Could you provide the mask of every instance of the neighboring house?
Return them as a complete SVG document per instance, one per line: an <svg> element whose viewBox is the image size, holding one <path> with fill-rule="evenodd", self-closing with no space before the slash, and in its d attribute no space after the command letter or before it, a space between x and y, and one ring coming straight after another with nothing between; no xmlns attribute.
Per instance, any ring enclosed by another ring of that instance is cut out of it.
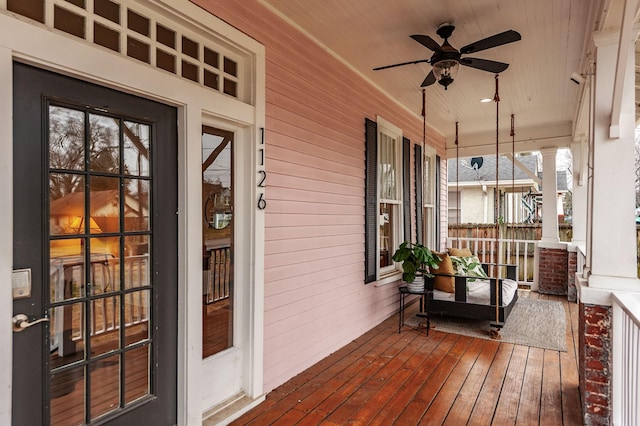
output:
<svg viewBox="0 0 640 426"><path fill-rule="evenodd" d="M481 157L448 159L448 224L478 223L477 224L495 223L496 165L495 156L488 155ZM498 219L507 223L532 223L541 221L542 207L542 172L540 172L539 155L529 154L515 157L515 163L510 157L500 156L498 167L499 178ZM564 218L562 198L567 191L566 171L557 171L558 216Z"/></svg>

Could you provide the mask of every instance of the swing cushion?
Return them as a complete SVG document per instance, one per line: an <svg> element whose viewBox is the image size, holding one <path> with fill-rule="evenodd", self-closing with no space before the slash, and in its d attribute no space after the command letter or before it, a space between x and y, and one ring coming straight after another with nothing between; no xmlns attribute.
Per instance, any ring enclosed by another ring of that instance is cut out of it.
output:
<svg viewBox="0 0 640 426"><path fill-rule="evenodd" d="M441 259L438 263L438 268L432 271L437 274L442 274L451 275L451 277L446 276L436 275L434 281L434 287L435 289L449 293L455 293L455 282L453 276L455 272L452 261L448 253L441 253L435 252L436 255Z"/></svg>
<svg viewBox="0 0 640 426"><path fill-rule="evenodd" d="M468 257L472 256L472 251L468 248L449 248L448 251L449 255L452 256L464 257Z"/></svg>

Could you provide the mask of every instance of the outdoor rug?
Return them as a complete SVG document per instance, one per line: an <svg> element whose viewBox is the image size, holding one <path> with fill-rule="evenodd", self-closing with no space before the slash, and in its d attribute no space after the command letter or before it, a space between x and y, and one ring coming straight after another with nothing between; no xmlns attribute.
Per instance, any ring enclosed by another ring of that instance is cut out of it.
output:
<svg viewBox="0 0 640 426"><path fill-rule="evenodd" d="M566 326L565 311L561 302L524 298L520 297L517 301L500 333L500 341L522 345L566 352ZM449 333L457 334L486 339L490 339L490 321L468 319L435 315L431 316L431 329ZM406 320L406 325L416 327L426 327L426 318L414 316Z"/></svg>

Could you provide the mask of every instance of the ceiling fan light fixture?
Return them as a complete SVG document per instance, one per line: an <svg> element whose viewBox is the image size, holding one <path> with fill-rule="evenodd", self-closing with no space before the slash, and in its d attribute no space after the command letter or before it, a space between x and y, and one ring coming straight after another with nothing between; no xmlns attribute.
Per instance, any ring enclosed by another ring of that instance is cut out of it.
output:
<svg viewBox="0 0 640 426"><path fill-rule="evenodd" d="M432 65L435 78L437 82L443 86L446 90L448 86L453 82L457 74L459 66L459 62L454 59L444 59L432 64Z"/></svg>

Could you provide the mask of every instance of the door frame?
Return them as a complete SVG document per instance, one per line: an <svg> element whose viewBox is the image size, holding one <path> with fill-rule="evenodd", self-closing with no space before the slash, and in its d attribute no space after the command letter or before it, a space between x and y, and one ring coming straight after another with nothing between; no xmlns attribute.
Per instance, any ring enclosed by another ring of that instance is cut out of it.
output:
<svg viewBox="0 0 640 426"><path fill-rule="evenodd" d="M239 142L248 147L247 172L243 178L248 182L258 182L260 166L258 152L265 121L265 49L261 44L186 0L151 1L164 16L171 16L170 10L180 10L182 18L190 15L192 25L210 29L209 37L232 43L250 58L252 99L251 105L196 85L186 80L112 53L83 41L47 29L0 12L0 92L5 94L0 100L0 158L0 196L8 205L0 211L0 234L5 236L0 242L0 278L7 284L0 287L0 319L8 326L0 329L0 341L7 350L0 351L0 364L11 365L13 334L8 325L13 315L11 285L13 232L12 227L13 194L12 143L12 65L15 60L178 107L178 302L178 424L201 424L203 413L214 409L204 401L203 389L208 380L202 358L201 285L201 125L219 120L233 124ZM240 201L248 213L242 223L248 243L242 254L244 267L241 272L247 279L243 305L249 308L243 322L246 357L242 368L248 375L242 379L242 391L251 406L263 400L264 280L264 211L256 208L259 187L247 184L247 190ZM11 424L11 386L0 387L0 424ZM0 371L0 383L11 383L11 368ZM124 4L136 2L124 0Z"/></svg>

